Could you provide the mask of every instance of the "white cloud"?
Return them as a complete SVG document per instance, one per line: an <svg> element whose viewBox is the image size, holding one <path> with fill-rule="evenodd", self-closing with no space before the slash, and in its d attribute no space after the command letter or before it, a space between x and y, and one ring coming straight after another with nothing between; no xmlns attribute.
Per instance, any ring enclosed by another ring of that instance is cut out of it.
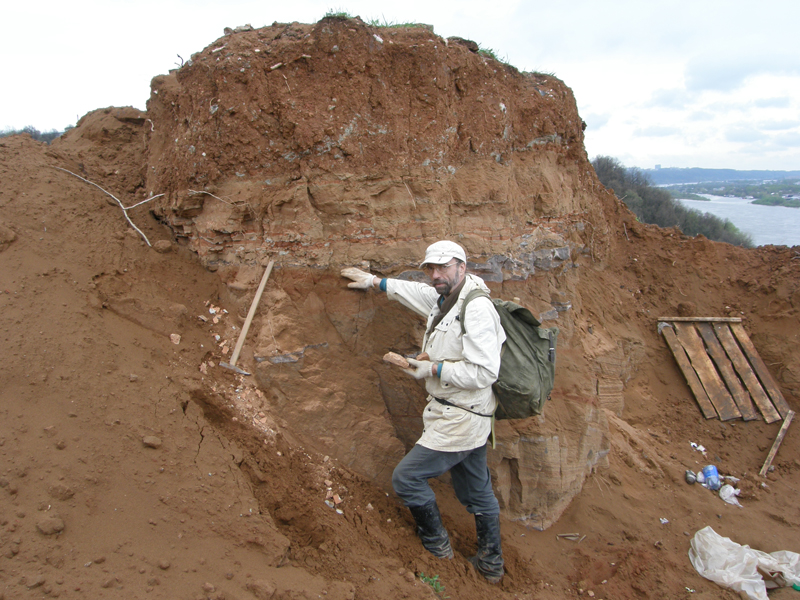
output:
<svg viewBox="0 0 800 600"><path fill-rule="evenodd" d="M675 135L680 133L680 129L676 127L666 126L660 126L656 125L642 128L637 128L634 132L636 136L653 137L662 137Z"/></svg>
<svg viewBox="0 0 800 600"><path fill-rule="evenodd" d="M583 120L587 125L587 129L598 130L605 126L609 121L609 117L607 114L603 114L587 113L582 116Z"/></svg>
<svg viewBox="0 0 800 600"><path fill-rule="evenodd" d="M757 127L762 130L773 131L783 131L800 127L800 120L773 121L773 122L768 121L759 123Z"/></svg>
<svg viewBox="0 0 800 600"><path fill-rule="evenodd" d="M767 136L763 133L753 128L747 127L734 127L725 132L725 139L731 142L742 143L750 143L760 141L767 139Z"/></svg>
<svg viewBox="0 0 800 600"><path fill-rule="evenodd" d="M755 106L761 108L788 108L791 104L792 101L790 97L784 96L785 97L762 98L755 100L754 103Z"/></svg>

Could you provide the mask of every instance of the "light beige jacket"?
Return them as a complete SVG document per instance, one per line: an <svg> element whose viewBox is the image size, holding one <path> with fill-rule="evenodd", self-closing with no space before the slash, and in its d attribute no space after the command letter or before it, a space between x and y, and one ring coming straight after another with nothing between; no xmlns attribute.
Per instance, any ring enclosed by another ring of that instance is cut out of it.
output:
<svg viewBox="0 0 800 600"><path fill-rule="evenodd" d="M482 279L469 274L455 305L430 334L423 337L422 351L427 352L432 362L444 362L440 377L429 377L425 379L429 400L423 415L424 430L418 444L433 450L453 452L475 449L484 445L491 431L491 418L476 415L456 407L445 406L432 398L436 397L478 413L491 415L497 406L491 387L499 372L501 348L506 338L496 311L490 300L483 297L476 298L468 304L465 316L466 332L463 336L459 317L464 298L472 289L479 288L489 291ZM435 316L439 314L438 300L440 296L432 286L422 283L388 279L386 287L389 299L398 301L415 312L427 318L427 330Z"/></svg>

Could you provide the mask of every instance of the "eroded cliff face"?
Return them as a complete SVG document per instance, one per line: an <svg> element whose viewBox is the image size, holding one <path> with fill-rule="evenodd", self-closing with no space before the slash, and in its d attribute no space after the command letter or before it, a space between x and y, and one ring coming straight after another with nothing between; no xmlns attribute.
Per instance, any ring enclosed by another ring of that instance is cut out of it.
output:
<svg viewBox="0 0 800 600"><path fill-rule="evenodd" d="M570 89L554 77L519 71L477 53L475 44L454 38L445 40L426 28L372 28L357 20L327 18L314 25L278 24L263 29L232 32L197 54L180 69L154 79L147 114L150 120L146 192L166 193L154 212L226 282L244 317L265 262L275 258L277 266L242 358L251 364L271 406L306 443L338 459L388 488L392 469L420 433L424 390L379 360L389 350L409 354L418 349L423 323L381 295L348 290L337 273L342 266L357 265L383 276L418 278L417 264L427 245L443 237L460 242L468 252L470 270L490 282L496 295L515 297L561 329L556 390L542 417L500 425L498 446L490 459L505 514L544 528L556 519L592 469L603 465L609 446L603 408L622 412L622 382L629 374L642 341L632 332L591 331L592 315L581 310L583 293L607 293L612 306L617 292L603 289L601 280L584 281L585 268L600 273L613 243L608 224L631 216L597 181L585 154L581 121Z"/></svg>

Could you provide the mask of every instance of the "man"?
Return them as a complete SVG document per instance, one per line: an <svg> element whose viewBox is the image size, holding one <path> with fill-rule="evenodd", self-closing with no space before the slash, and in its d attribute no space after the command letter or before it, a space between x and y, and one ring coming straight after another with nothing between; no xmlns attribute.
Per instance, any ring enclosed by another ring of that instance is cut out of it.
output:
<svg viewBox="0 0 800 600"><path fill-rule="evenodd" d="M501 348L506 337L491 299L481 296L469 302L464 318L464 333L459 319L464 297L477 287L489 292L481 278L466 273L466 255L462 246L450 241L439 241L429 246L420 267L430 276L432 285L394 279L382 279L355 268L342 269L342 275L352 280L347 287L366 290L377 287L408 308L428 319L422 347L426 360L407 359L411 366L406 373L417 379L424 379L429 397L423 416L424 433L394 471L392 481L395 491L412 513L422 545L435 556L441 558L453 558L449 537L442 523L435 495L427 481L450 470L453 487L460 502L475 516L479 552L469 560L490 583L498 583L504 574L499 524L499 505L492 489L486 458L486 443L492 429L493 415L497 403L491 388L499 373Z"/></svg>

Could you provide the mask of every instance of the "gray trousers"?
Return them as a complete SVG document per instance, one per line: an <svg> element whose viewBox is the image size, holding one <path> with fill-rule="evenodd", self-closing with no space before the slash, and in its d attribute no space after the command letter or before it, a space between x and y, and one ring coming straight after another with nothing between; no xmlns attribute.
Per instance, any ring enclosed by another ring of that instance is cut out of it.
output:
<svg viewBox="0 0 800 600"><path fill-rule="evenodd" d="M499 514L499 505L492 488L491 478L486 459L486 445L469 451L453 452L436 451L416 444L396 467L393 473L392 482L394 490L407 507L420 507L436 500L435 495L427 480L439 476L450 470L453 488L458 499L466 508L469 513L476 514L495 515Z"/></svg>

